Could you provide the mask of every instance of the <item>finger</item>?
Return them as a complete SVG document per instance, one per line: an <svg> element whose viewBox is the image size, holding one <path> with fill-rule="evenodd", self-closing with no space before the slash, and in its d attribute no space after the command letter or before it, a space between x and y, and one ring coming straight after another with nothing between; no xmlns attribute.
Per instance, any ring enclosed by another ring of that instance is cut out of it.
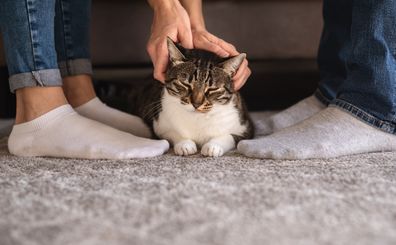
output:
<svg viewBox="0 0 396 245"><path fill-rule="evenodd" d="M159 68L155 69L154 70L154 75L153 73L154 78L162 83L165 83L165 73L160 70L159 69Z"/></svg>
<svg viewBox="0 0 396 245"><path fill-rule="evenodd" d="M233 77L234 80L239 80L245 73L248 67L248 63L247 59L244 59L244 60L238 69L236 73Z"/></svg>
<svg viewBox="0 0 396 245"><path fill-rule="evenodd" d="M224 40L217 37L210 33L207 33L207 39L211 42L216 44L220 46L220 47L231 55L234 56L234 55L238 55L239 53L233 45L225 41Z"/></svg>
<svg viewBox="0 0 396 245"><path fill-rule="evenodd" d="M229 55L235 56L233 55L238 55L239 53L233 45L221 39L217 38L215 39L217 39L215 43L220 46L229 53L231 54Z"/></svg>
<svg viewBox="0 0 396 245"><path fill-rule="evenodd" d="M230 55L230 53L229 53L220 46L210 42L208 42L208 43L204 45L206 46L208 50L220 56L221 57L229 57Z"/></svg>
<svg viewBox="0 0 396 245"><path fill-rule="evenodd" d="M219 47L220 46L225 50L232 56L238 55L239 53L233 45L221 40L219 43Z"/></svg>
<svg viewBox="0 0 396 245"><path fill-rule="evenodd" d="M245 73L246 74L239 79L239 80L234 83L234 87L236 91L240 90L244 85L247 81L251 74L251 69L250 71L249 67Z"/></svg>
<svg viewBox="0 0 396 245"><path fill-rule="evenodd" d="M212 52L222 57L228 57L230 54L226 51L220 46L208 40L203 39L202 41L198 41L195 46L197 48L201 48L208 51Z"/></svg>
<svg viewBox="0 0 396 245"><path fill-rule="evenodd" d="M179 31L178 35L178 39L181 44L184 48L191 49L193 49L194 45L193 44L193 38L191 30L192 29L186 28L180 31Z"/></svg>
<svg viewBox="0 0 396 245"><path fill-rule="evenodd" d="M237 72L233 77L234 84L234 88L237 89L238 89L244 84L241 84L247 81L244 81L245 76L246 77L249 77L251 72L250 73L250 69L248 67L248 61L245 59L242 63Z"/></svg>
<svg viewBox="0 0 396 245"><path fill-rule="evenodd" d="M151 40L150 39L146 47L146 50L149 55L150 58L153 64L154 65L156 61L155 50L155 46Z"/></svg>
<svg viewBox="0 0 396 245"><path fill-rule="evenodd" d="M155 50L155 46L153 44L151 40L149 40L147 44L146 49L147 52L150 56L150 58L153 54Z"/></svg>
<svg viewBox="0 0 396 245"><path fill-rule="evenodd" d="M153 51L149 53L149 55L152 61L154 70L153 73L153 77L157 80L161 82L164 82L165 78L165 76L163 72L162 73L163 67L164 66L160 64L164 61L162 61L157 59L157 56L155 52Z"/></svg>
<svg viewBox="0 0 396 245"><path fill-rule="evenodd" d="M157 48L155 56L156 56L156 60L154 64L154 78L162 82L166 81L165 80L165 73L167 68L168 62L168 53L166 43L162 42L157 47Z"/></svg>

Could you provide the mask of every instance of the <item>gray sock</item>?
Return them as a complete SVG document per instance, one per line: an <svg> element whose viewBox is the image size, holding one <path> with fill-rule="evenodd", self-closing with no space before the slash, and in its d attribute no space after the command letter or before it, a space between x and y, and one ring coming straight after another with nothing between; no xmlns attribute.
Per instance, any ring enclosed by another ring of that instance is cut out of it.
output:
<svg viewBox="0 0 396 245"><path fill-rule="evenodd" d="M253 140L249 140L241 141L238 146L238 151L246 156L258 158L289 159L328 158L356 154L375 152L396 151L396 135L386 133L363 122L346 112L336 107L328 107L311 117L293 126L284 129L271 135Z"/></svg>
<svg viewBox="0 0 396 245"><path fill-rule="evenodd" d="M256 135L262 136L271 134L278 131L282 129L296 124L310 117L320 111L327 107L314 96L313 96L308 97L294 105L274 115L263 121L256 122Z"/></svg>

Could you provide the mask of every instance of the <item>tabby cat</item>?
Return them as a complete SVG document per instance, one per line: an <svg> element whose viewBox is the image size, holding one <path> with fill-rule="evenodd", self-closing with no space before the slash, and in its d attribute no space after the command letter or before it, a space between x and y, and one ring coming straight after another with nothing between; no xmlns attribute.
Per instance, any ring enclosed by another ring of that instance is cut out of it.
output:
<svg viewBox="0 0 396 245"><path fill-rule="evenodd" d="M141 117L152 129L155 135L159 138L168 140L173 145L175 154L185 156L197 153L199 145L203 156L218 157L233 149L240 140L253 137L253 125L249 117L248 112L239 93L234 90L231 78L247 55L243 54L229 58L222 58L212 53L196 49L185 49L168 38L168 48L170 61L166 76L165 84L153 81L132 97L129 103L134 107L128 111Z"/></svg>

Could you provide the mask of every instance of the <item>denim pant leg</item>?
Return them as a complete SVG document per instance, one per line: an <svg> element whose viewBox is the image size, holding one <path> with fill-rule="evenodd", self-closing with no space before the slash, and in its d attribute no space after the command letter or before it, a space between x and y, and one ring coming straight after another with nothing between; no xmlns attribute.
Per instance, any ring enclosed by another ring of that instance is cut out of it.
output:
<svg viewBox="0 0 396 245"><path fill-rule="evenodd" d="M396 133L396 1L392 0L361 0L357 1L353 1L353 13L351 31L351 51L347 59L347 78L339 90L337 98L332 104L340 107L373 126L390 133Z"/></svg>
<svg viewBox="0 0 396 245"><path fill-rule="evenodd" d="M7 64L10 76L9 80L10 86L10 90L13 92L18 89L26 87L47 86L62 86L62 81L57 63L54 36L55 0L0 0L0 27L3 39Z"/></svg>
<svg viewBox="0 0 396 245"><path fill-rule="evenodd" d="M315 94L317 98L326 104L329 104L335 97L340 86L346 78L346 58L350 50L350 31L352 19L352 0L324 0L323 7L323 13L324 25L321 38L318 55L318 63L321 79L317 90Z"/></svg>
<svg viewBox="0 0 396 245"><path fill-rule="evenodd" d="M55 36L56 48L58 56L58 62L62 77L84 74L92 75L92 67L90 59L90 30L91 8L91 0L56 0Z"/></svg>

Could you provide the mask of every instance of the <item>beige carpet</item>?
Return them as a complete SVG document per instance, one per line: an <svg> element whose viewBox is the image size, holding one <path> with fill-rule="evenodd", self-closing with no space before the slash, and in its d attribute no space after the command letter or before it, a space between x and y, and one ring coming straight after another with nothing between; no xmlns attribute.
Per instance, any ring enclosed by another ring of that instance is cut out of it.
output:
<svg viewBox="0 0 396 245"><path fill-rule="evenodd" d="M193 245L197 244L214 245L230 244L240 245L261 244L396 244L396 153L380 153L325 160L291 161L278 161L250 159L233 153L217 159L204 158L199 156L179 157L169 154L151 159L120 161L101 160L97 161L44 158L23 158L11 156L6 149L6 139L0 140L0 245L14 244L38 245L77 244L113 245L148 244Z"/></svg>

